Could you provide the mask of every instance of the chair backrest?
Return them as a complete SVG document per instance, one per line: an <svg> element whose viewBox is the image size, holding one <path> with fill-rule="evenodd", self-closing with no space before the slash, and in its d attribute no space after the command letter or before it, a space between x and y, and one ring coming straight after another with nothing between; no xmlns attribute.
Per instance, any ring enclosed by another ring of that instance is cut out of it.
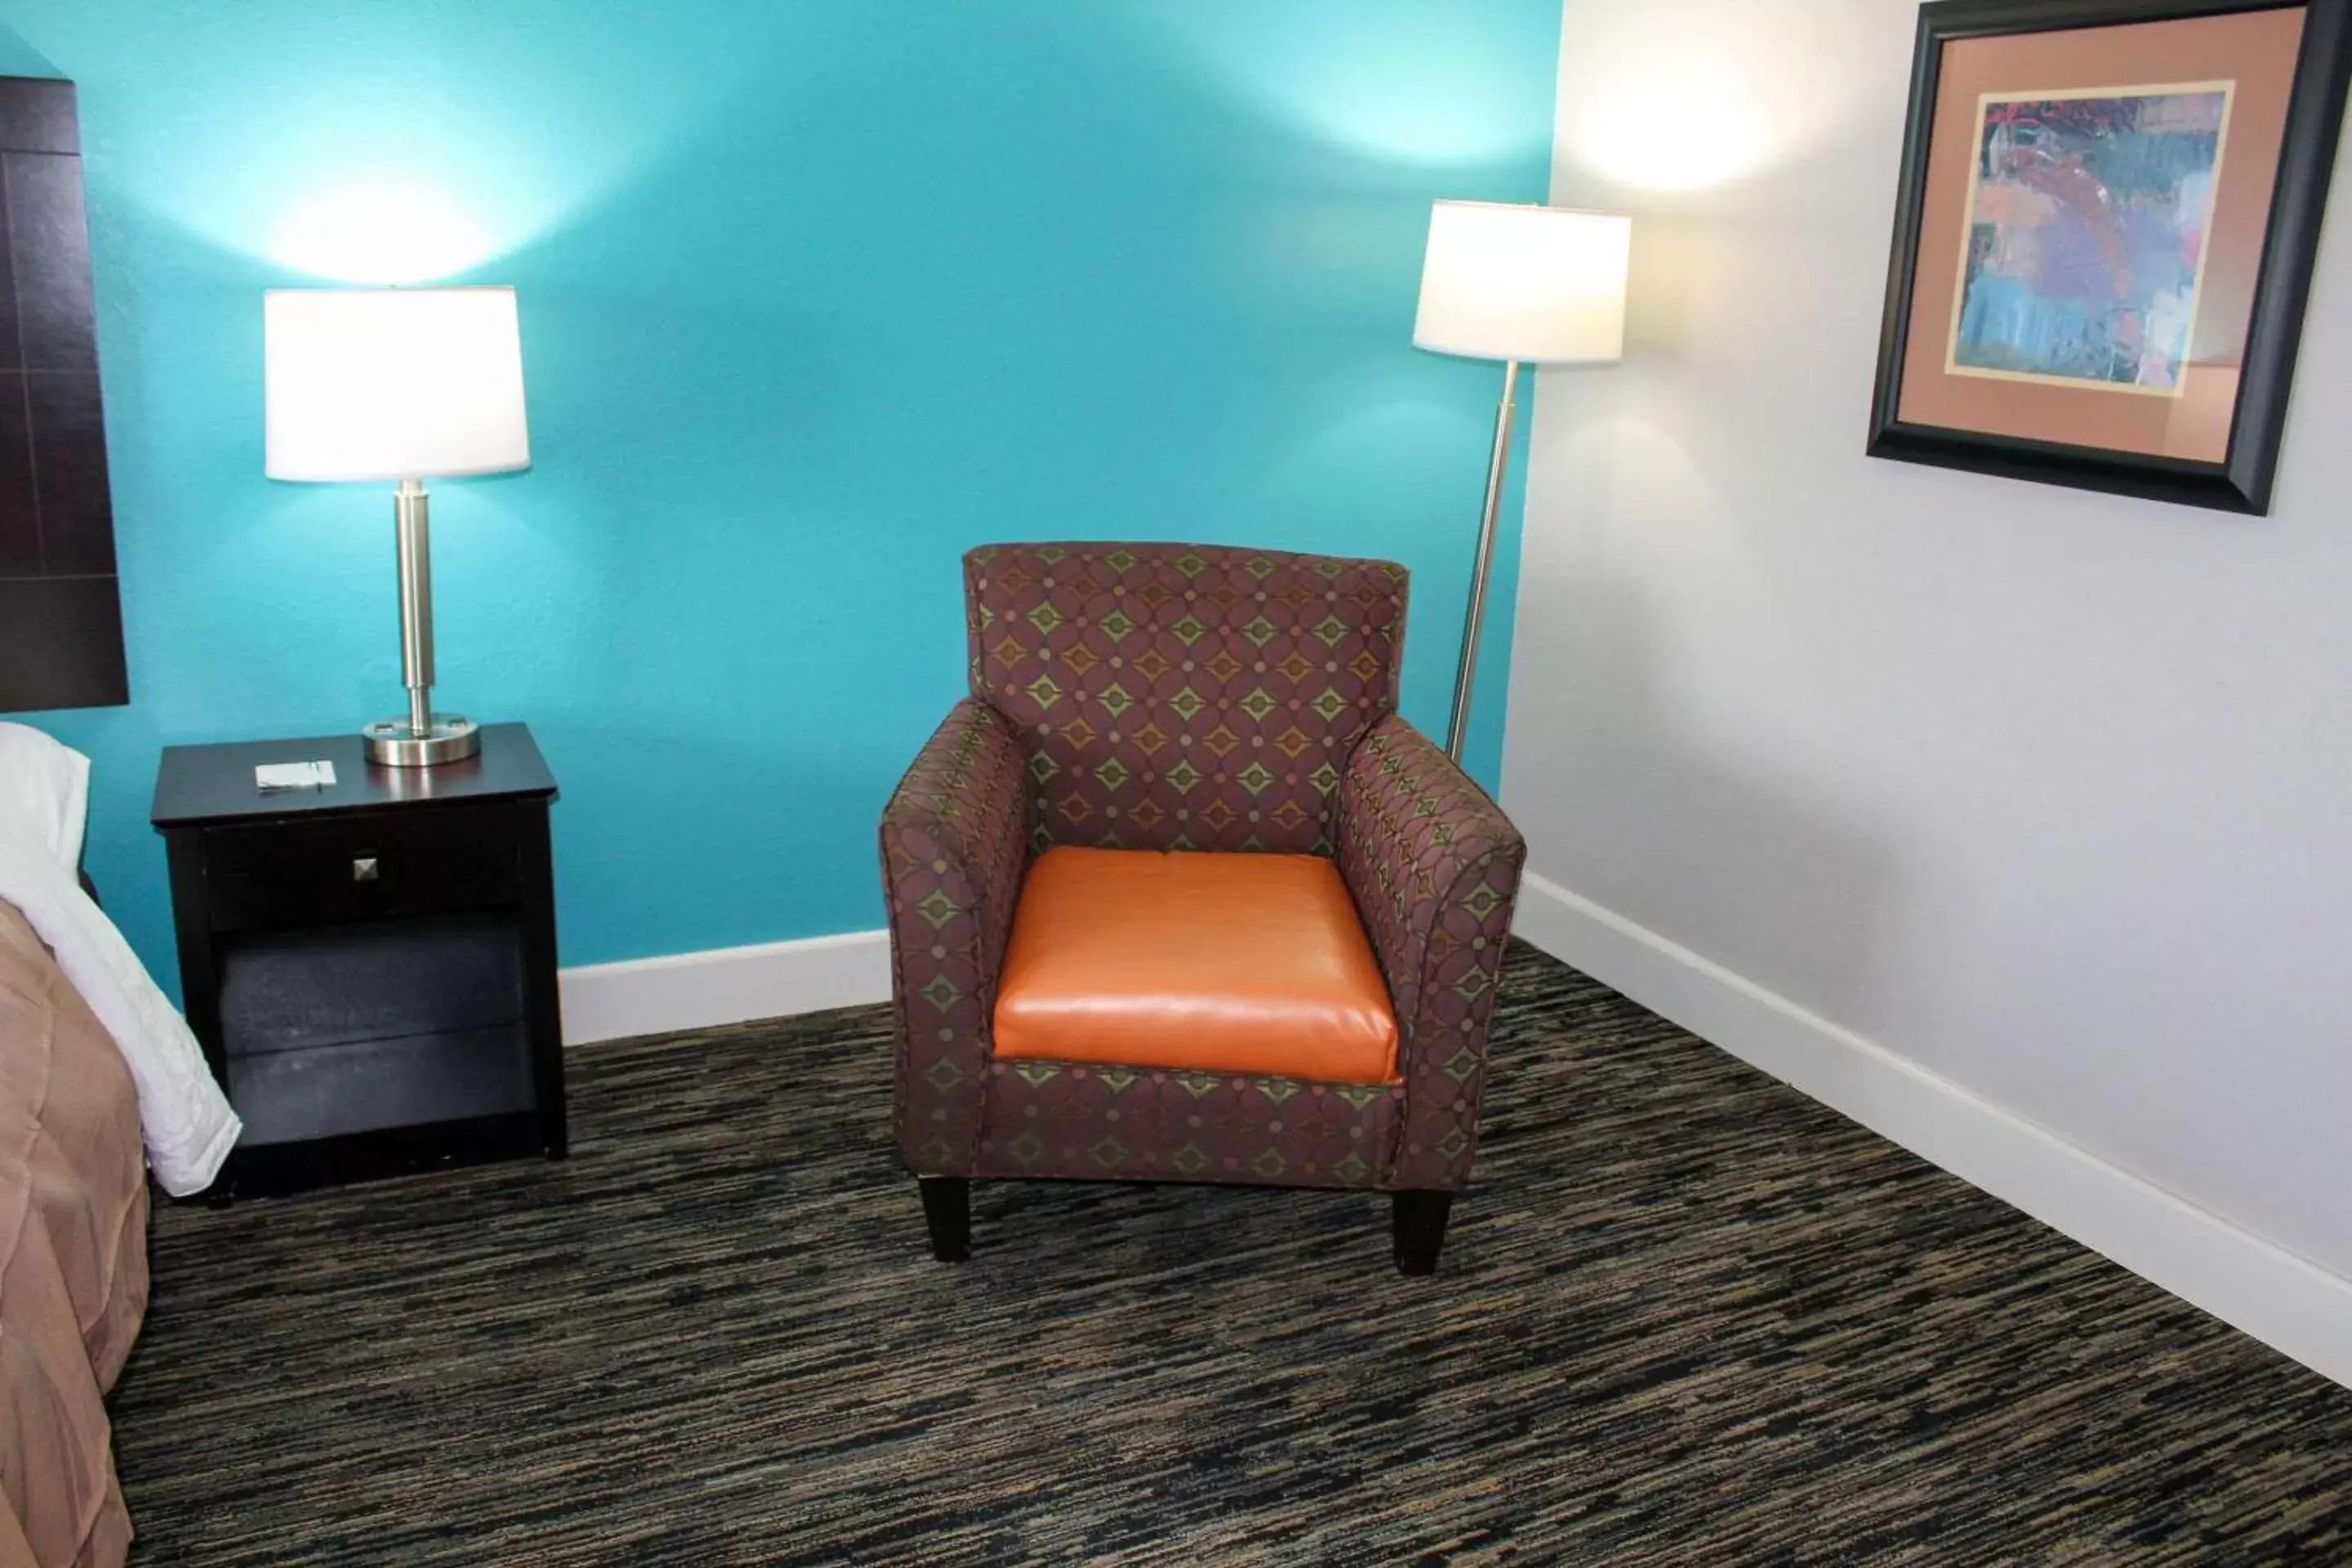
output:
<svg viewBox="0 0 2352 1568"><path fill-rule="evenodd" d="M1339 776L1358 739L1396 707L1409 574L1395 563L1182 544L1059 543L984 545L965 556L971 691L1009 721L1026 746L1041 845L1331 853Z"/></svg>

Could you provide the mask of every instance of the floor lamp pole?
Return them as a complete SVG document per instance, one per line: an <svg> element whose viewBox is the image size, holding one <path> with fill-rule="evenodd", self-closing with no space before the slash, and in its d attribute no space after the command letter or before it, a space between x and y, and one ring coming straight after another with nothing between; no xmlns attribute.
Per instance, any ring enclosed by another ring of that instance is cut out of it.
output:
<svg viewBox="0 0 2352 1568"><path fill-rule="evenodd" d="M1447 743L1448 755L1459 764L1464 755L1498 519L1509 458L1519 361L1506 361L1504 385L1497 414L1474 574L1469 598Z"/></svg>

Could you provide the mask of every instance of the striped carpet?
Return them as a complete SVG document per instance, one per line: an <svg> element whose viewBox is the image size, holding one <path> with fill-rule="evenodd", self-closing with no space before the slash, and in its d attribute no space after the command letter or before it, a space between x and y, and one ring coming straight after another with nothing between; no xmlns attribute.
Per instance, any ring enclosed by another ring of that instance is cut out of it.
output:
<svg viewBox="0 0 2352 1568"><path fill-rule="evenodd" d="M887 1014L869 1008L573 1053L574 1159L436 1175L226 1210L171 1207L155 1221L153 1314L114 1404L120 1467L146 1563L235 1564L1034 1563L2148 1563L2352 1562L2352 1396L1538 953L1517 948L1507 971L1479 1187L1464 1200L1437 1279L1407 1282L1389 1264L1384 1198L1316 1193L1029 1184L979 1188L971 1266L928 1261L915 1193L888 1155Z"/></svg>

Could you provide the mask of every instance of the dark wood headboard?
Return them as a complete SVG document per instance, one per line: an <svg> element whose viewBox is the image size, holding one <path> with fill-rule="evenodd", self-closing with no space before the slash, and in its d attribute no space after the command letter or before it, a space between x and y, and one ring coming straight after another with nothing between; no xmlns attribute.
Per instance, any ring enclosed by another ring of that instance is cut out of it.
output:
<svg viewBox="0 0 2352 1568"><path fill-rule="evenodd" d="M128 696L95 329L94 301L74 89L68 81L0 77L0 214L5 231L0 252L0 711L122 704Z"/></svg>

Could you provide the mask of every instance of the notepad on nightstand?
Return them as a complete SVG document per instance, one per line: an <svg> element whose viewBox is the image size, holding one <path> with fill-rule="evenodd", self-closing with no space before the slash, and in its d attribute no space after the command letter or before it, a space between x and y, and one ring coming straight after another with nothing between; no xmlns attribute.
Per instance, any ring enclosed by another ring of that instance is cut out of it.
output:
<svg viewBox="0 0 2352 1568"><path fill-rule="evenodd" d="M304 789L321 789L333 786L337 781L333 762L321 760L306 762L257 765L255 770L257 791L266 794Z"/></svg>

